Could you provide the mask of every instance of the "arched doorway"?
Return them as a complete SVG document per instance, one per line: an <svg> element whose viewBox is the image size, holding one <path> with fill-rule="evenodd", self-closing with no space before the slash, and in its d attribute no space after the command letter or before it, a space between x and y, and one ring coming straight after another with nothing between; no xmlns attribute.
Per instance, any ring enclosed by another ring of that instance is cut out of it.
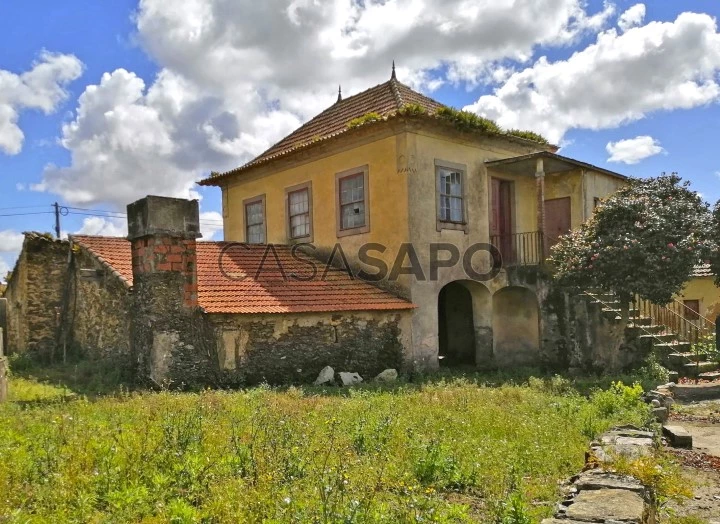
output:
<svg viewBox="0 0 720 524"><path fill-rule="evenodd" d="M511 286L500 290L493 295L492 315L493 337L493 351L494 359L498 367L527 366L538 364L540 359L540 337L539 306L536 294L528 288Z"/></svg>
<svg viewBox="0 0 720 524"><path fill-rule="evenodd" d="M481 284L473 281L456 281L443 286L438 297L438 345L440 364L444 366L480 365L487 366L491 357L492 339L490 322L491 316L491 295L488 289Z"/></svg>

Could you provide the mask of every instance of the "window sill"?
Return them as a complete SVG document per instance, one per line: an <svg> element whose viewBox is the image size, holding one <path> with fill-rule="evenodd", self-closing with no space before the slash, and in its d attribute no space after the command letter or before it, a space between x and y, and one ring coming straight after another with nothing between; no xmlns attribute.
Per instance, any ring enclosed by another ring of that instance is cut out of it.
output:
<svg viewBox="0 0 720 524"><path fill-rule="evenodd" d="M337 230L337 238L367 233L371 230L369 226L363 226L357 228L341 230L343 229Z"/></svg>
<svg viewBox="0 0 720 524"><path fill-rule="evenodd" d="M436 223L437 231L439 232L443 230L455 230L464 231L467 235L469 228L467 222L455 222L445 221L437 219Z"/></svg>

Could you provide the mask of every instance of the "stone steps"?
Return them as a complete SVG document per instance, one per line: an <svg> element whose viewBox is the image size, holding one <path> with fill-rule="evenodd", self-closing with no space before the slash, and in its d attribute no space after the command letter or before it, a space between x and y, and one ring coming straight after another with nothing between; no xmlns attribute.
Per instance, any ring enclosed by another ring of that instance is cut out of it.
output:
<svg viewBox="0 0 720 524"><path fill-rule="evenodd" d="M716 362L710 361L705 361L697 363L696 362L690 363L684 365L684 370L687 374L686 376L694 377L702 373L712 372L716 371L720 369L720 365Z"/></svg>

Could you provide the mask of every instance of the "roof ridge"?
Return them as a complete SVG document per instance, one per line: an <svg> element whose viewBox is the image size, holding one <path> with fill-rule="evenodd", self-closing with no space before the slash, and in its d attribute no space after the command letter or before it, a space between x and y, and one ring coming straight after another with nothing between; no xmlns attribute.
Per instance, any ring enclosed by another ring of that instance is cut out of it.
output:
<svg viewBox="0 0 720 524"><path fill-rule="evenodd" d="M391 91L396 102L398 110L402 109L404 105L404 101L400 92L397 86L398 82L393 76L389 82Z"/></svg>

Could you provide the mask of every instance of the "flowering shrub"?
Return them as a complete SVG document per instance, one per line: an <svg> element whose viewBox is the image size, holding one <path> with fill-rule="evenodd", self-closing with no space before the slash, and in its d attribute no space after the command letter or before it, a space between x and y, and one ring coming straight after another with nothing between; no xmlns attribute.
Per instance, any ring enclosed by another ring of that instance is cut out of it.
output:
<svg viewBox="0 0 720 524"><path fill-rule="evenodd" d="M552 251L551 259L556 269L556 275L562 284L579 289L598 289L616 294L627 303L635 295L659 304L666 304L680 291L697 263L707 258L713 247L711 229L713 220L708 206L698 194L689 189L689 184L674 173L650 179L634 180L600 204L593 217L579 228L562 238Z"/></svg>
<svg viewBox="0 0 720 524"><path fill-rule="evenodd" d="M720 208L720 201L718 201L715 206L713 214L713 230L712 232L715 243L714 248L711 253L710 260L713 272L716 277L716 284L720 287Z"/></svg>

